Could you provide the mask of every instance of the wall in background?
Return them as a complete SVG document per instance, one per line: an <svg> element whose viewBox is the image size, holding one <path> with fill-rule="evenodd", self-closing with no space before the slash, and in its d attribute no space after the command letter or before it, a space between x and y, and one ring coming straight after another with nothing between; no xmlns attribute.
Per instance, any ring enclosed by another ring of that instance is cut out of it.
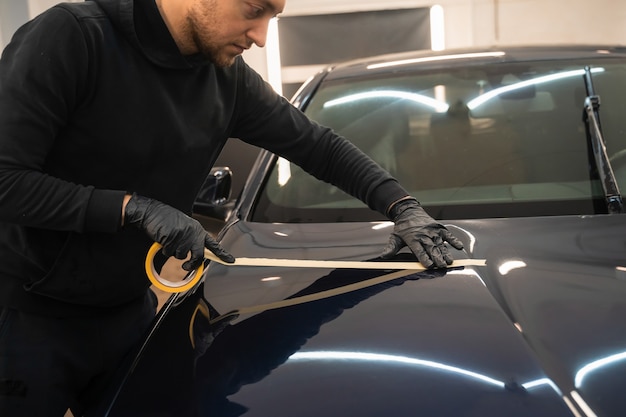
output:
<svg viewBox="0 0 626 417"><path fill-rule="evenodd" d="M435 4L443 5L446 15L446 36L449 48L479 45L570 42L585 43L619 43L626 44L626 2L621 0L431 0L288 0L284 15L299 14L317 14L330 12L417 7L429 7Z"/></svg>
<svg viewBox="0 0 626 417"><path fill-rule="evenodd" d="M626 1L621 0L531 0L319 0L288 0L283 16L293 16L330 13L341 13L357 11L428 7L438 4L444 7L445 43L447 49L476 46L542 44L576 43L587 44L615 44L626 45ZM244 55L249 63L263 75L267 75L267 60L253 48Z"/></svg>
<svg viewBox="0 0 626 417"><path fill-rule="evenodd" d="M301 84L311 75L331 63L379 54L409 51L419 49L431 49L430 22L430 7L418 8L351 12L347 13L331 13L320 15L296 15L281 17L278 22L282 84L282 92L285 97L292 97Z"/></svg>
<svg viewBox="0 0 626 417"><path fill-rule="evenodd" d="M14 32L23 22L29 18L29 10L28 3L23 0L0 0L0 45L2 46L6 45Z"/></svg>

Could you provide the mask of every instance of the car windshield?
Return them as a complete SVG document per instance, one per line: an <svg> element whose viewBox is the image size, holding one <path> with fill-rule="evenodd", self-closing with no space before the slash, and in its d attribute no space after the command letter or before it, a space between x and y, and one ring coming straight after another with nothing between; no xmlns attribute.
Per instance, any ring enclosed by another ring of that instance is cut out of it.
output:
<svg viewBox="0 0 626 417"><path fill-rule="evenodd" d="M324 81L305 108L306 115L322 124L331 127L351 141L394 175L407 190L437 219L540 216L607 213L603 190L591 162L583 114L586 92L583 76L585 67L590 66L596 93L601 98L600 117L608 154L620 187L626 189L626 62L615 59L580 61L550 61L506 63L405 72ZM332 222L383 219L358 201L330 185L320 182L285 160L279 158L261 191L252 220L270 222Z"/></svg>

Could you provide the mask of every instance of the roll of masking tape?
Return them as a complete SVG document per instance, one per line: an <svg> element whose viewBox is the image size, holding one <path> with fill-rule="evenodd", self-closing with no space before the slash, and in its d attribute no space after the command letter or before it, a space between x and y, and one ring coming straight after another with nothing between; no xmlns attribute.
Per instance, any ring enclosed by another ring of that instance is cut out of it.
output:
<svg viewBox="0 0 626 417"><path fill-rule="evenodd" d="M403 262L385 261L340 261L285 259L267 258L255 258L237 257L234 263L227 263L219 258L209 250L205 249L205 259L228 266L281 267L314 268L339 269L367 269L390 270L407 270L416 272L428 270L422 264L416 261ZM162 246L155 242L150 249L146 258L145 265L146 271L151 282L158 288L164 291L173 293L184 292L192 288L200 281L204 268L203 264L182 281L178 282L173 282L160 277L154 267L153 259ZM448 268L454 268L470 266L484 266L487 262L483 259L463 259L454 261Z"/></svg>
<svg viewBox="0 0 626 417"><path fill-rule="evenodd" d="M174 293L186 292L195 286L201 279L204 269L204 265L202 262L196 270L192 271L181 281L170 281L160 276L156 270L153 262L156 254L163 246L158 243L154 243L148 251L145 262L145 268L148 278L155 287L165 292Z"/></svg>

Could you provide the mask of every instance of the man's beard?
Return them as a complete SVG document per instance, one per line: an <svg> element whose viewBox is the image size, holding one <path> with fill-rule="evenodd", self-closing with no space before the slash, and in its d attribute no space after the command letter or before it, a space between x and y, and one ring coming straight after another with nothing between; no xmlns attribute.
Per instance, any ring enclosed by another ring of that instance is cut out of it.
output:
<svg viewBox="0 0 626 417"><path fill-rule="evenodd" d="M204 42L196 32L193 32L193 38L195 43L200 53L217 67L228 67L232 65L235 61L235 57L227 57L220 53L219 48L207 42Z"/></svg>
<svg viewBox="0 0 626 417"><path fill-rule="evenodd" d="M186 30L190 33L193 41L200 54L207 58L210 62L219 67L227 67L232 65L235 61L235 57L231 57L221 53L220 48L211 41L211 34L204 31L204 36L201 35L200 29L203 25L203 22L199 22L196 18L191 15L187 16L187 26ZM204 23L205 27L208 23Z"/></svg>

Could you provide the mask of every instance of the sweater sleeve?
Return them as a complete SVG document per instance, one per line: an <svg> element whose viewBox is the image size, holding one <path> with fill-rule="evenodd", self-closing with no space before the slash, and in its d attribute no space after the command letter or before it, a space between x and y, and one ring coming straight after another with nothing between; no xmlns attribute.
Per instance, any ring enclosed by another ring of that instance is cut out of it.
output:
<svg viewBox="0 0 626 417"><path fill-rule="evenodd" d="M54 145L58 134L65 126L84 95L89 55L79 23L74 16L63 8L55 7L22 26L5 49L0 60L0 221L53 230L93 231L114 231L119 227L123 192L117 191L96 190L87 184L75 184L56 177L46 164L47 158Z"/></svg>
<svg viewBox="0 0 626 417"><path fill-rule="evenodd" d="M243 66L243 84L239 89L241 107L233 135L247 142L271 151L298 165L312 175L321 180L332 184L365 203L371 208L387 216L388 209L393 202L408 195L407 191L401 186L395 178L345 138L338 135L331 129L317 124L279 95L252 70Z"/></svg>

